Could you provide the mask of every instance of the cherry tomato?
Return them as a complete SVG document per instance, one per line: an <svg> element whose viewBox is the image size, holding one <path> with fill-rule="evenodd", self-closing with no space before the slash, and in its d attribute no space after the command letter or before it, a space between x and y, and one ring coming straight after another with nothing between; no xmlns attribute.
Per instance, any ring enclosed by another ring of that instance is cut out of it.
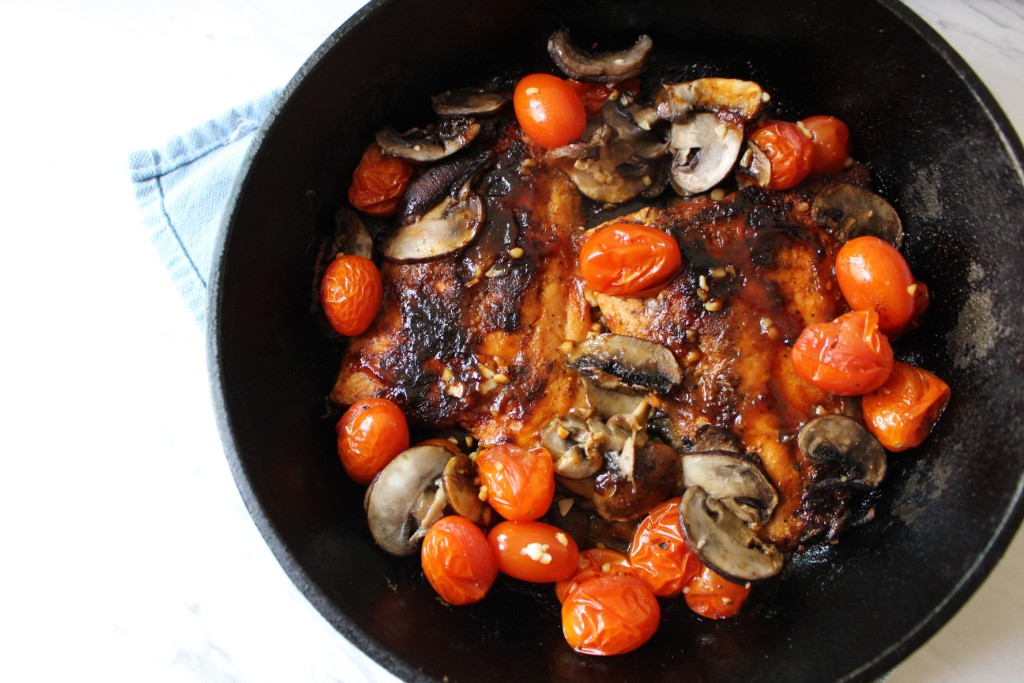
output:
<svg viewBox="0 0 1024 683"><path fill-rule="evenodd" d="M549 149L563 146L580 138L586 128L586 114L582 99L568 82L550 74L537 73L526 76L516 86L513 97L514 111L524 132L542 147Z"/></svg>
<svg viewBox="0 0 1024 683"><path fill-rule="evenodd" d="M703 565L692 553L684 540L679 521L679 499L674 499L657 505L640 523L629 548L629 561L636 575L647 584L656 596L667 597L677 595L702 570Z"/></svg>
<svg viewBox="0 0 1024 683"><path fill-rule="evenodd" d="M776 190L784 190L794 187L807 177L812 167L814 148L812 142L795 124L782 121L771 121L751 134L750 138L767 155L771 168L770 179L765 189Z"/></svg>
<svg viewBox="0 0 1024 683"><path fill-rule="evenodd" d="M586 113L588 117L595 117L601 114L605 102L613 91L629 95L634 98L639 95L640 82L638 78L632 78L617 84L608 85L601 83L580 81L568 78L568 83L582 99Z"/></svg>
<svg viewBox="0 0 1024 683"><path fill-rule="evenodd" d="M483 598L492 586L497 576L497 563L486 537L481 529L465 518L453 515L442 518L432 525L425 536L421 548L421 564L427 580L442 599L453 605L463 605L477 602Z"/></svg>
<svg viewBox="0 0 1024 683"><path fill-rule="evenodd" d="M648 641L655 634L660 622L660 607L657 599L644 582L634 576L616 573L599 576L583 582L567 596L561 610L563 633L569 645L580 653L594 655L618 655L634 650Z"/></svg>
<svg viewBox="0 0 1024 683"><path fill-rule="evenodd" d="M873 311L854 311L840 316L831 322L808 325L802 332L791 350L791 361L797 374L817 388L839 395L859 395L875 390L887 380L893 365L893 351L887 339L878 329L878 314Z"/></svg>
<svg viewBox="0 0 1024 683"><path fill-rule="evenodd" d="M381 273L373 262L363 256L339 254L328 266L321 283L320 297L322 306L326 316L332 327L339 333L346 336L355 336L365 331L372 323L380 308L383 297L383 286Z"/></svg>
<svg viewBox="0 0 1024 683"><path fill-rule="evenodd" d="M644 225L627 223L617 223L602 228L590 234L581 249L579 263L581 273L588 286L593 290L604 294L641 296L655 292L672 278L682 261L680 249L674 238L664 231Z"/></svg>
<svg viewBox="0 0 1024 683"><path fill-rule="evenodd" d="M353 404L343 415L336 426L338 452L343 466L350 478L360 484L366 485L394 458L409 447L410 437L405 415L395 403L383 398L368 398Z"/></svg>
<svg viewBox="0 0 1024 683"><path fill-rule="evenodd" d="M546 513L552 502L555 486L552 456L543 446L527 450L509 442L479 452L475 460L482 486L486 486L487 502L505 519L515 521L532 521Z"/></svg>
<svg viewBox="0 0 1024 683"><path fill-rule="evenodd" d="M704 567L700 574L684 589L684 598L690 609L701 616L714 619L721 619L731 617L737 614L750 592L750 585L741 585L730 581L722 577L709 568Z"/></svg>
<svg viewBox="0 0 1024 683"><path fill-rule="evenodd" d="M819 115L803 119L800 123L812 134L813 158L810 172L810 176L838 173L844 169L849 153L849 130L846 124L835 117Z"/></svg>
<svg viewBox="0 0 1024 683"><path fill-rule="evenodd" d="M836 278L846 300L854 310L873 310L879 315L879 327L886 332L901 328L911 319L915 309L915 280L907 263L898 250L886 241L873 236L861 236L853 239L844 244L836 256L835 268Z"/></svg>
<svg viewBox="0 0 1024 683"><path fill-rule="evenodd" d="M634 574L627 557L621 553L611 549L593 548L580 552L577 571L569 578L558 581L555 586L556 596L561 603L579 585L589 579L610 573L619 573Z"/></svg>
<svg viewBox="0 0 1024 683"><path fill-rule="evenodd" d="M377 144L372 144L365 151L353 175L353 181L348 191L349 201L353 207L367 214L378 216L389 216L395 213L400 199L408 186L412 173L412 166L407 161L387 155Z"/></svg>
<svg viewBox="0 0 1024 683"><path fill-rule="evenodd" d="M893 451L903 451L917 446L925 439L950 398L950 387L941 379L928 371L900 362L896 362L888 381L878 389L863 396L862 405L866 425L886 449Z"/></svg>
<svg viewBox="0 0 1024 683"><path fill-rule="evenodd" d="M532 521L522 522L504 521L496 525L488 535L488 540L497 558L498 568L502 573L523 581L538 583L552 583L568 578L576 571L579 555L577 546L573 538L559 528L543 522Z"/></svg>

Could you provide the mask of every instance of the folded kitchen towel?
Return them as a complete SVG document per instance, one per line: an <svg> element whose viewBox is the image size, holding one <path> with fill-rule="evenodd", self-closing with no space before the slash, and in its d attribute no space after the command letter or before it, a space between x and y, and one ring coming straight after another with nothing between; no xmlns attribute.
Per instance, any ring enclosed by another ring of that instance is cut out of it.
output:
<svg viewBox="0 0 1024 683"><path fill-rule="evenodd" d="M234 182L256 131L270 112L280 91L275 91L238 106L182 135L175 137L159 148L133 152L129 158L129 167L139 206L154 245L197 323L205 324L206 292L214 243Z"/></svg>

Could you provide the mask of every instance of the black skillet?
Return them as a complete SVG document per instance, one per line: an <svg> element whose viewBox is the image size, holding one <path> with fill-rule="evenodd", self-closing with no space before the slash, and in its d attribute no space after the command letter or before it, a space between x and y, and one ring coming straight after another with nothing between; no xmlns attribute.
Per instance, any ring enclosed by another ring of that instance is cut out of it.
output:
<svg viewBox="0 0 1024 683"><path fill-rule="evenodd" d="M461 681L816 681L872 679L895 665L947 621L991 570L1020 522L1024 442L1024 247L1021 145L991 97L958 56L924 23L896 2L798 0L776 5L753 0L723 2L663 1L502 2L383 0L368 5L327 40L290 83L247 160L222 232L211 300L210 365L223 439L238 487L261 532L290 576L330 624L402 679ZM758 80L773 94L777 117L790 119L827 112L849 122L856 157L870 162L878 190L900 210L908 229L905 250L915 274L932 288L934 303L923 327L898 343L898 356L934 370L950 382L954 397L927 445L893 458L877 521L847 533L839 544L800 556L785 580L757 590L740 616L725 622L702 622L679 603L665 602L663 625L650 644L617 659L578 657L563 643L555 601L547 590L528 590L504 581L478 606L456 609L441 604L421 576L417 560L393 560L374 546L363 520L360 489L346 480L334 454L332 424L322 416L339 356L310 315L310 278L317 242L329 231L352 168L374 131L386 123L400 128L430 121L429 95L517 68L553 70L545 50L546 37L564 25L582 42L625 47L644 31L653 37L660 69L675 68L680 77L715 74Z"/></svg>

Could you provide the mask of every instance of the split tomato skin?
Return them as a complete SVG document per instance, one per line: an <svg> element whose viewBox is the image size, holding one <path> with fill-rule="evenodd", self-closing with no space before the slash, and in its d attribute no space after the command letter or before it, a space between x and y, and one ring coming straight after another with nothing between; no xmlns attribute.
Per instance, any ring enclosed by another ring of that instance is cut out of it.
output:
<svg viewBox="0 0 1024 683"><path fill-rule="evenodd" d="M894 363L893 351L886 337L878 328L878 313L870 311L853 311L840 316L831 322L812 324L804 329L793 346L790 357L794 371L803 379L821 390L840 395L849 396L865 394L879 388L888 378Z"/></svg>
<svg viewBox="0 0 1024 683"><path fill-rule="evenodd" d="M362 485L369 484L382 469L403 451L409 448L410 436L406 418L401 408L391 401L383 398L368 398L353 404L343 415L336 425L338 454L345 471L353 481Z"/></svg>
<svg viewBox="0 0 1024 683"><path fill-rule="evenodd" d="M928 435L951 397L950 386L940 378L926 370L897 361L888 380L878 389L862 396L862 408L866 426L888 451L898 452L919 446Z"/></svg>
<svg viewBox="0 0 1024 683"><path fill-rule="evenodd" d="M432 525L424 538L421 548L421 564L427 580L442 599L453 605L465 605L480 601L489 591L497 577L497 563L486 537L481 529L465 518L452 515L439 520Z"/></svg>
<svg viewBox="0 0 1024 683"><path fill-rule="evenodd" d="M591 289L599 293L623 296L644 296L652 294L669 282L681 265L682 257L678 242L669 234L656 228L640 224L626 223L616 223L599 229L589 235L580 250L579 265L581 275Z"/></svg>
<svg viewBox="0 0 1024 683"><path fill-rule="evenodd" d="M383 299L383 283L380 271L372 261L362 256L339 254L328 266L321 282L320 294L321 304L328 321L336 332L345 336L356 336L367 330L372 323L380 309Z"/></svg>
<svg viewBox="0 0 1024 683"><path fill-rule="evenodd" d="M388 155L376 144L372 144L365 151L353 175L353 179L348 191L349 202L356 209L367 214L377 216L390 216L396 213L398 203L410 183L412 172L412 165L407 161Z"/></svg>
<svg viewBox="0 0 1024 683"><path fill-rule="evenodd" d="M575 651L590 655L609 656L623 654L636 649L645 643L654 635L660 623L660 606L655 595L643 581L629 574L611 573L589 579L578 586L566 597L561 610L563 633L568 643Z"/></svg>
<svg viewBox="0 0 1024 683"><path fill-rule="evenodd" d="M496 525L487 536L497 561L499 571L513 578L532 583L553 583L570 577L578 567L579 551L574 539L559 528L543 522L533 521L522 522L504 521Z"/></svg>
<svg viewBox="0 0 1024 683"><path fill-rule="evenodd" d="M813 163L814 147L810 138L806 135L793 123L782 121L769 121L750 135L750 139L761 149L768 158L771 168L770 179L764 189L775 190L785 190L796 186L809 175Z"/></svg>
<svg viewBox="0 0 1024 683"><path fill-rule="evenodd" d="M873 310L879 315L879 327L885 332L899 330L911 320L915 313L916 282L909 266L900 252L888 242L873 236L861 236L846 242L837 253L835 264L836 279L845 298L853 310Z"/></svg>
<svg viewBox="0 0 1024 683"><path fill-rule="evenodd" d="M481 482L486 487L487 503L506 520L517 521L529 521L536 520L547 512L553 500L555 485L552 455L544 448L539 447L528 450L511 443L505 443L479 452L475 460Z"/></svg>
<svg viewBox="0 0 1024 683"><path fill-rule="evenodd" d="M526 76L518 82L513 95L513 106L517 119L525 134L545 149L557 148L579 139L585 131L587 116L583 101L578 93L567 81L550 74L537 73Z"/></svg>
<svg viewBox="0 0 1024 683"><path fill-rule="evenodd" d="M629 562L635 574L649 586L656 596L669 597L679 594L690 581L697 576L703 566L690 550L684 538L679 522L679 500L678 498L658 504L640 523L629 548Z"/></svg>
<svg viewBox="0 0 1024 683"><path fill-rule="evenodd" d="M694 612L704 617L714 619L725 619L736 615L749 595L750 585L737 584L722 577L704 565L701 571L687 586L683 593L688 607Z"/></svg>

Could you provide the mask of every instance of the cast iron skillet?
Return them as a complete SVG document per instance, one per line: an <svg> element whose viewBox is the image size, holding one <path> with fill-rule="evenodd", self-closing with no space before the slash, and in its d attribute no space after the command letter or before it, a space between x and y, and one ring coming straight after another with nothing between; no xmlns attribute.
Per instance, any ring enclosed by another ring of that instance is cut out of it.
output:
<svg viewBox="0 0 1024 683"><path fill-rule="evenodd" d="M372 2L328 39L291 82L248 158L223 228L211 302L210 365L223 438L237 484L258 526L289 575L330 623L402 679L462 681L663 681L868 680L888 670L936 631L972 593L1003 552L1020 520L1024 432L1024 325L1022 149L1010 126L980 82L942 40L910 12L892 2L799 0L768 12L759 0L723 2L578 0L505 2L384 0ZM660 65L679 64L681 77L714 74L759 80L772 94L780 118L832 113L850 123L857 158L870 161L879 191L897 207L907 224L906 254L916 275L930 285L935 301L924 326L898 344L898 356L936 371L951 383L954 398L926 446L894 458L876 521L796 560L787 579L756 591L739 618L719 623L700 621L678 602L665 602L662 628L646 647L619 658L580 658L565 645L551 591L524 589L503 580L480 606L455 609L444 606L421 577L417 560L393 560L375 547L364 524L360 489L346 480L334 454L332 423L325 419L325 399L337 368L338 350L324 340L310 310L310 282L316 244L329 230L353 166L380 125L411 126L430 121L429 95L516 68L552 70L545 49L546 36L564 25L582 42L626 47L643 31L653 36Z"/></svg>

